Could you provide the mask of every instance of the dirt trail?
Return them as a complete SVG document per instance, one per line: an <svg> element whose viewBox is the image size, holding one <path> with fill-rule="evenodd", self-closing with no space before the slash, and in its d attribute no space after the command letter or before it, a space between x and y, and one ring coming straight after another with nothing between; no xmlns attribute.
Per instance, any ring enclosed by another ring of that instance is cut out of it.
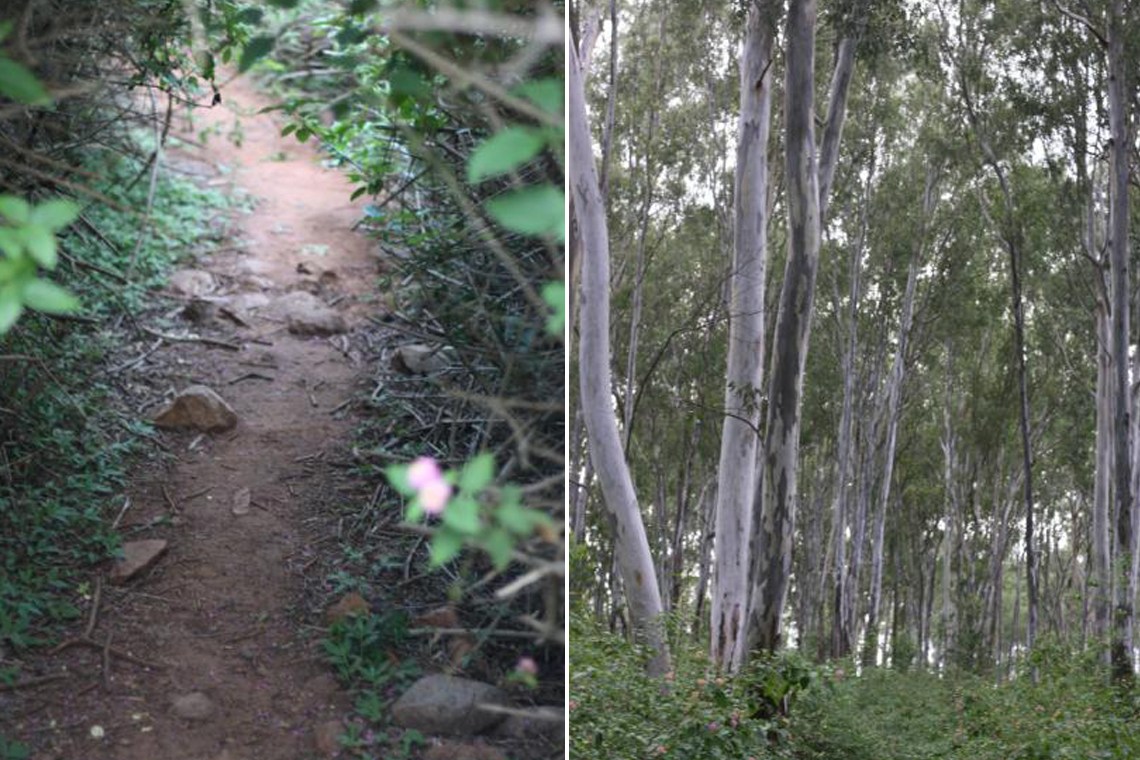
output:
<svg viewBox="0 0 1140 760"><path fill-rule="evenodd" d="M241 312L249 327L227 326L228 334L244 348L234 353L194 344L165 345L160 349L185 361L185 383L170 382L178 390L194 381L212 386L231 404L241 420L233 431L195 441L196 433L162 434L178 461L167 471L137 478L126 521L138 524L173 512L176 524L141 535L169 540L169 553L125 594L108 595L94 637L101 644L111 633L114 646L169 667L151 672L113 657L109 693L100 685L70 708L71 729L60 734L53 757L125 760L188 760L295 759L318 757L313 730L344 710L346 698L314 652L305 648L290 606L300 593L295 568L313 555L301 539L306 495L326 487L297 464L347 445L350 422L331 413L351 396L360 368L349 360L346 338L292 336L272 304L289 292L305 289L334 304L352 327L370 307L356 299L370 289L376 269L366 238L351 231L361 206L347 202L352 188L338 171L322 168L316 148L281 136L273 116L255 113L270 101L241 79L223 89L224 105L195 113L195 131L181 136L194 141L203 129L220 129L200 149L169 151L171 169L214 177L209 184L232 182L258 199L252 215L237 215L219 250L191 265L214 274L218 295L240 295L234 304L270 303L260 310ZM188 720L171 713L172 698L201 691L214 706L205 720ZM230 510L234 492L249 487L253 508L239 517ZM89 674L100 653L75 654ZM90 726L100 724L107 734L100 740L90 738ZM241 132L240 147L224 135ZM251 372L261 376L230 383Z"/></svg>

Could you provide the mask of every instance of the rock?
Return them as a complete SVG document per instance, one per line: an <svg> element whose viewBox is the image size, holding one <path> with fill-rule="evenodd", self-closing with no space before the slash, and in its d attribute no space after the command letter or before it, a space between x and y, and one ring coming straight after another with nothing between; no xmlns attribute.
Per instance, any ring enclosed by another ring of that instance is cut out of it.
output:
<svg viewBox="0 0 1140 760"><path fill-rule="evenodd" d="M216 320L218 308L216 304L209 300L195 297L182 309L181 314L182 317L195 324L203 326L213 324Z"/></svg>
<svg viewBox="0 0 1140 760"><path fill-rule="evenodd" d="M113 584L123 584L139 573L153 565L166 550L168 546L167 541L159 539L149 539L128 542L123 545L123 559L116 561L108 576L108 581Z"/></svg>
<svg viewBox="0 0 1140 760"><path fill-rule="evenodd" d="M211 700L201 692L192 692L172 699L172 711L179 717L189 720L204 720L210 717L214 711L214 706Z"/></svg>
<svg viewBox="0 0 1140 760"><path fill-rule="evenodd" d="M298 289L275 300L272 310L285 319L290 333L297 335L329 335L346 332L348 327L344 319L339 313L325 305L322 301L311 293Z"/></svg>
<svg viewBox="0 0 1140 760"><path fill-rule="evenodd" d="M448 365L448 359L443 349L423 344L410 344L400 347L395 353L392 360L393 367L401 373L410 375L419 374L427 374L445 369Z"/></svg>
<svg viewBox="0 0 1140 760"><path fill-rule="evenodd" d="M209 272L193 269L183 269L172 273L168 281L168 286L171 291L181 295L194 297L205 295L213 291L216 286L213 277Z"/></svg>
<svg viewBox="0 0 1140 760"><path fill-rule="evenodd" d="M467 679L438 674L423 677L398 699L392 708L392 716L397 725L427 733L475 735L501 722L503 715L482 709L477 706L485 703L504 705L508 703L507 694L491 685Z"/></svg>
<svg viewBox="0 0 1140 760"><path fill-rule="evenodd" d="M269 297L261 292L246 292L232 295L225 298L225 302L231 309L240 314L261 308L268 305L270 301Z"/></svg>
<svg viewBox="0 0 1140 760"><path fill-rule="evenodd" d="M479 743L468 744L444 741L429 748L423 755L423 760L508 760L503 752L494 747Z"/></svg>
<svg viewBox="0 0 1140 760"><path fill-rule="evenodd" d="M555 708L548 708L544 710L530 710L531 715L509 715L493 729L492 734L497 737L508 738L527 738L545 736L552 738L561 738L564 733L563 715ZM553 717L544 719L543 715L548 715Z"/></svg>
<svg viewBox="0 0 1140 760"><path fill-rule="evenodd" d="M335 757L340 753L341 745L339 738L345 732L343 724L338 720L330 720L317 724L314 728L314 739L317 751L322 757Z"/></svg>
<svg viewBox="0 0 1140 760"><path fill-rule="evenodd" d="M430 611L419 616L414 621L415 627L431 628L444 628L448 629L460 627L460 622L454 607L450 606L444 606Z"/></svg>
<svg viewBox="0 0 1140 760"><path fill-rule="evenodd" d="M238 420L236 413L218 394L207 386L195 385L187 388L177 395L173 401L154 418L155 425L162 428L175 429L191 428L206 432L222 432L234 427Z"/></svg>
<svg viewBox="0 0 1140 760"><path fill-rule="evenodd" d="M353 615L370 613L370 604L357 593L353 592L346 595L326 610L325 615L326 625L332 625L342 621Z"/></svg>

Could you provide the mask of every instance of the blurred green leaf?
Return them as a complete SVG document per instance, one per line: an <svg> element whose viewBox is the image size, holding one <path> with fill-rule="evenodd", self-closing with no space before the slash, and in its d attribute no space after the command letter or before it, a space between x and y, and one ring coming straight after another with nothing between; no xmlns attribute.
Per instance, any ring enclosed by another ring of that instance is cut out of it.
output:
<svg viewBox="0 0 1140 760"><path fill-rule="evenodd" d="M239 63L239 72L244 72L254 65L257 61L266 56L272 51L276 41L273 36L265 35L253 38L248 42L243 50Z"/></svg>
<svg viewBox="0 0 1140 760"><path fill-rule="evenodd" d="M50 97L47 91L31 71L21 64L6 58L0 58L0 94L15 101L31 105L40 105L50 101Z"/></svg>
<svg viewBox="0 0 1140 760"><path fill-rule="evenodd" d="M507 128L492 136L479 145L472 154L468 162L467 173L469 182L476 183L490 177L508 172L524 164L538 154L545 144L545 139L539 131L526 127L517 126Z"/></svg>
<svg viewBox="0 0 1140 760"><path fill-rule="evenodd" d="M564 212L565 196L562 190L551 183L513 191L487 201L487 208L492 217L504 227L517 232L533 235L550 235L561 242L564 238Z"/></svg>
<svg viewBox="0 0 1140 760"><path fill-rule="evenodd" d="M22 295L24 303L31 308L43 312L53 314L64 314L72 312L79 308L79 301L70 293L54 283L47 280L36 278L24 286Z"/></svg>
<svg viewBox="0 0 1140 760"><path fill-rule="evenodd" d="M494 456L489 453L481 453L465 464L460 474L458 484L461 491L470 494L475 494L487 487L492 482L494 475Z"/></svg>

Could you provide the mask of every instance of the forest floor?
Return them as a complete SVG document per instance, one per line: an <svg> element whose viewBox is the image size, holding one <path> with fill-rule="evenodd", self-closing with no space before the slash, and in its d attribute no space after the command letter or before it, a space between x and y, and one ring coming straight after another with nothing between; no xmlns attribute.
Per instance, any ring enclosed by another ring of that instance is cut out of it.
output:
<svg viewBox="0 0 1140 760"><path fill-rule="evenodd" d="M352 188L337 170L321 167L318 147L283 137L273 115L257 113L271 101L241 78L224 87L222 105L194 111L194 125L176 123L163 165L215 187L246 191L254 200L253 211L219 215L219 247L182 264L210 275L189 282L209 304L225 306L220 316L209 307L183 328L241 348L156 339L128 374L163 368L173 391L198 383L214 389L232 406L240 422L225 434L157 431L161 462L141 463L131 475L121 526L129 539L165 539L169 551L125 586L93 581L83 619L59 639L72 645L45 653L39 668L47 682L11 694L5 732L31 746L35 758L113 760L192 760L289 759L334 756L352 700L324 661L320 650L321 600L314 601L311 587L342 537L333 503L362 488L345 467L353 462L353 399L368 379L356 328L382 308L375 297L377 266L370 241L352 229L364 205L348 202ZM329 336L294 335L285 324L293 295L305 290L342 315L349 331ZM166 293L180 321L191 296ZM170 336L171 327L142 321L141 328ZM447 601L424 598L423 609Z"/></svg>

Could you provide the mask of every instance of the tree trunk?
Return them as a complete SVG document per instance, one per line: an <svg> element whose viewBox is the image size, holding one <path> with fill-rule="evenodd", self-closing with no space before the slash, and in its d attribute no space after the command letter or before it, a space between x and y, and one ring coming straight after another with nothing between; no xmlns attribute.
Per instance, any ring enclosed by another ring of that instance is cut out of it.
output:
<svg viewBox="0 0 1140 760"><path fill-rule="evenodd" d="M583 83L576 50L571 47L567 67L570 186L582 232L583 256L580 302L580 331L579 354L580 393L592 458L606 503L617 521L615 554L621 570L632 626L653 654L647 669L651 675L662 675L670 670L670 659L661 617L662 605L645 530L614 416L609 356L609 245L606 218L592 154Z"/></svg>
<svg viewBox="0 0 1140 760"><path fill-rule="evenodd" d="M725 398L726 415L724 419L718 473L715 542L716 560L709 655L717 668L733 671L743 661L742 636L747 609L749 557L748 552L760 410L759 393L762 377L768 209L768 146L770 122L772 49L774 32L771 23L772 8L767 2L751 6L741 62L741 99L736 156L734 247Z"/></svg>
<svg viewBox="0 0 1140 760"><path fill-rule="evenodd" d="M1113 681L1128 685L1134 680L1131 656L1132 599L1130 595L1132 536L1131 463L1129 444L1131 409L1129 371L1129 157L1130 143L1127 108L1128 89L1126 81L1124 5L1123 0L1113 0L1109 16L1108 63L1108 93L1112 151L1111 227L1112 347L1115 373L1113 390L1116 406L1114 418L1114 448L1117 551L1114 564L1115 602L1112 650Z"/></svg>

